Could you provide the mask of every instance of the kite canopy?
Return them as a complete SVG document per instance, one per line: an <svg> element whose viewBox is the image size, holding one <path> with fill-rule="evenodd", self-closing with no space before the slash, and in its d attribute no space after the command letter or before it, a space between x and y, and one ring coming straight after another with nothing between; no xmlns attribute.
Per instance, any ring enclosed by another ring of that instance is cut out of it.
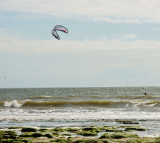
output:
<svg viewBox="0 0 160 143"><path fill-rule="evenodd" d="M57 25L53 28L52 33L52 35L59 40L60 40L60 36L58 35L57 31L61 31L68 34L68 29L65 27L61 25Z"/></svg>

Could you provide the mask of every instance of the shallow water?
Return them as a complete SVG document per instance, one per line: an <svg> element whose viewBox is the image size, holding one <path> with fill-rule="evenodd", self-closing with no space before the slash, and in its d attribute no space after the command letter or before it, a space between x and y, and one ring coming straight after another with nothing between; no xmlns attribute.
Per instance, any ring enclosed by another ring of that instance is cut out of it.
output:
<svg viewBox="0 0 160 143"><path fill-rule="evenodd" d="M150 128L154 130L159 129L160 113L160 87L115 87L109 88L39 88L5 89L0 89L0 127L19 126L48 126L52 127L57 126L87 126L98 125L102 126L113 125L117 125L116 119L134 119L139 120L142 125ZM143 94L147 91L147 95Z"/></svg>

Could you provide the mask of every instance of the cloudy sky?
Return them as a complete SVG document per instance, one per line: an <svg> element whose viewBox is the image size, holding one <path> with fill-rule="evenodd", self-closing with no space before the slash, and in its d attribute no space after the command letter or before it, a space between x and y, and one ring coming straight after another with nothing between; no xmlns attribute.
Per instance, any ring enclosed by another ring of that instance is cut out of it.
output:
<svg viewBox="0 0 160 143"><path fill-rule="evenodd" d="M160 0L83 0L0 0L0 88L17 87L103 87L128 86L160 86ZM58 24L64 25L69 29L69 34L58 32L62 40L55 39L51 34L52 28Z"/></svg>

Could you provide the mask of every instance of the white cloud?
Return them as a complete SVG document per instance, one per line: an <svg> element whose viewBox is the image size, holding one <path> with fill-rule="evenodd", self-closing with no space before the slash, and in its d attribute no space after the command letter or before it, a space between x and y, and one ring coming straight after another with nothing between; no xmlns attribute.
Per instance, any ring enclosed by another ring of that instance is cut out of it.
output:
<svg viewBox="0 0 160 143"><path fill-rule="evenodd" d="M86 86L119 86L140 85L144 85L144 81L150 81L147 85L155 85L160 82L158 80L160 77L159 73L160 69L159 63L160 59L159 53L160 53L160 41L141 41L143 40L135 41L129 41L131 42L116 40L100 40L94 41L90 40L82 41L78 41L50 40L24 40L19 37L14 33L12 34L0 29L0 50L1 58L0 62L1 72L8 76L8 84L4 87L14 87L16 82L16 87L41 86ZM134 37L134 35L129 35L130 38Z"/></svg>
<svg viewBox="0 0 160 143"><path fill-rule="evenodd" d="M144 40L130 41L122 41L128 39L136 38L137 35L133 34L130 34L122 35L116 40L108 40L104 39L96 40L72 41L66 40L60 40L60 41L55 39L49 40L27 40L20 38L20 36L16 33L10 33L6 30L4 30L0 29L0 51L15 51L42 52L46 52L65 51L77 52L100 51L109 51L122 50L122 51L126 50L130 51L131 50L145 51L146 50L159 50L160 52L160 41L148 41Z"/></svg>
<svg viewBox="0 0 160 143"><path fill-rule="evenodd" d="M160 28L152 28L153 31L160 31Z"/></svg>
<svg viewBox="0 0 160 143"><path fill-rule="evenodd" d="M160 22L160 14L159 16L160 11L159 7L160 5L160 1L158 0L126 0L88 0L90 1L84 0L31 0L1 0L0 3L0 10L3 11L20 12L29 13L33 13L51 15L63 17L86 17L90 19L98 21L121 22L135 23L146 22Z"/></svg>
<svg viewBox="0 0 160 143"><path fill-rule="evenodd" d="M110 36L112 37L112 39L120 41L134 40L138 37L136 34L118 34ZM106 38L105 37L105 39L106 39Z"/></svg>
<svg viewBox="0 0 160 143"><path fill-rule="evenodd" d="M125 39L133 39L137 37L137 35L135 34L126 34L125 37Z"/></svg>

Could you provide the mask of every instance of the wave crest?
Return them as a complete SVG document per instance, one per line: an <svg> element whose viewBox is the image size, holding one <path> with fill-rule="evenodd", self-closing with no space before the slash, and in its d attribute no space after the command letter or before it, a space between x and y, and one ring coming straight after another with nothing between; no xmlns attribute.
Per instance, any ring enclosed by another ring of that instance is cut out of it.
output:
<svg viewBox="0 0 160 143"><path fill-rule="evenodd" d="M4 104L4 106L9 107L15 108L19 108L19 107L23 106L24 103L20 103L16 100L14 100L10 102L9 101L5 101Z"/></svg>
<svg viewBox="0 0 160 143"><path fill-rule="evenodd" d="M127 100L123 101L34 101L30 100L22 101L12 100L14 101L6 101L4 102L4 106L9 107L15 108L24 107L29 108L36 107L43 107L47 108L54 107L76 107L74 106L83 107L94 107L111 108L122 108L137 107L141 108L150 107L160 107L160 101L135 101L137 100L131 101Z"/></svg>

